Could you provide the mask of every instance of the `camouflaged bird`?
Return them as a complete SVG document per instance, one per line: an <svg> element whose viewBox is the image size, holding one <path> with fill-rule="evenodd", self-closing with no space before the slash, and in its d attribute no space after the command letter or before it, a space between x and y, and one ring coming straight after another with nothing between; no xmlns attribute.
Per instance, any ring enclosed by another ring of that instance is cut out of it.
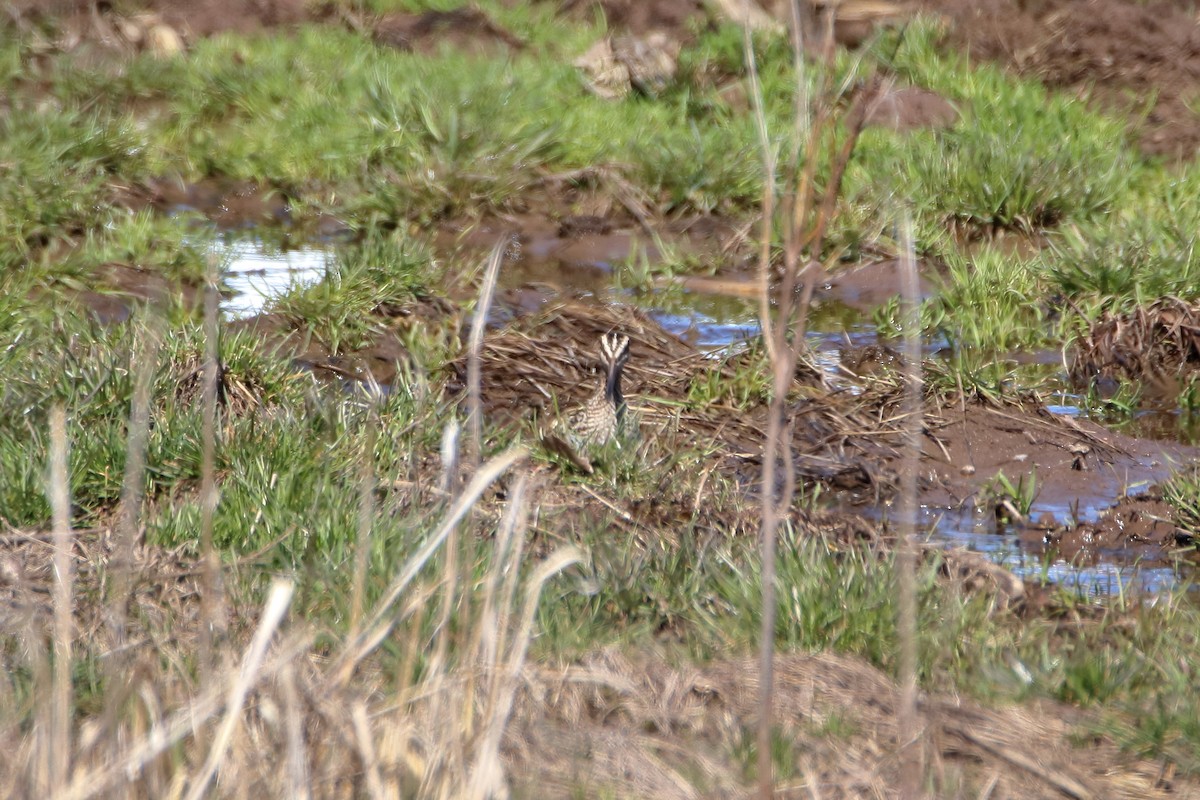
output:
<svg viewBox="0 0 1200 800"><path fill-rule="evenodd" d="M589 473L593 471L588 455L597 448L602 447L621 433L626 411L626 405L621 389L621 380L624 367L630 358L630 340L628 336L609 333L601 337L599 350L605 373L601 384L583 406L571 413L559 427L566 440L554 433L547 433L542 438L547 449L566 459L583 471Z"/></svg>
<svg viewBox="0 0 1200 800"><path fill-rule="evenodd" d="M600 355L605 368L605 376L603 382L583 407L569 416L567 433L573 443L585 449L591 446L602 445L617 435L624 419L626 405L621 389L622 371L630 356L630 338L610 332L600 339Z"/></svg>

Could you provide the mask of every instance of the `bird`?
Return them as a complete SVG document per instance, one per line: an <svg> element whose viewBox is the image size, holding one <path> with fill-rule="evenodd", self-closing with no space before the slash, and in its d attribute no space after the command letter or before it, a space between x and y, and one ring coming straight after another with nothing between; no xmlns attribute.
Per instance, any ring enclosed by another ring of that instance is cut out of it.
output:
<svg viewBox="0 0 1200 800"><path fill-rule="evenodd" d="M618 437L622 429L626 412L626 403L620 387L623 370L630 357L630 340L628 336L609 332L599 339L599 352L605 369L603 379L591 397L581 406L565 418L565 425L559 424L565 438L549 431L542 437L547 449L563 457L587 474L593 471L588 455Z"/></svg>
<svg viewBox="0 0 1200 800"><path fill-rule="evenodd" d="M568 420L568 435L573 443L584 449L605 444L619 433L626 411L626 405L621 389L621 381L623 370L630 356L630 340L628 336L609 333L601 337L598 349L606 372L600 386L584 405L571 414Z"/></svg>

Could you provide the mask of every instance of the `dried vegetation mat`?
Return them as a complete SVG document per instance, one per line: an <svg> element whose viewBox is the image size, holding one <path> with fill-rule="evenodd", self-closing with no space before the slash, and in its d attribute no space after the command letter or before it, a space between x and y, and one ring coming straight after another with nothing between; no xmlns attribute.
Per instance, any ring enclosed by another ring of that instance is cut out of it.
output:
<svg viewBox="0 0 1200 800"><path fill-rule="evenodd" d="M1165 297L1131 311L1120 313L1104 312L1091 326L1087 334L1076 343L1070 367L1072 378L1086 381L1097 377L1143 379L1159 382L1171 380L1200 369L1200 305L1172 297Z"/></svg>
<svg viewBox="0 0 1200 800"><path fill-rule="evenodd" d="M565 669L528 668L505 747L518 793L534 790L549 797L576 796L581 787L593 796L682 798L747 796L749 753L758 708L757 661L724 659L704 666L673 667L657 655L644 654L631 658L608 649ZM1161 765L1128 755L1104 739L1090 739L1086 751L1068 744L1090 727L1090 715L1072 707L1047 701L1019 708L988 710L960 698L925 694L917 700L933 796L1012 798L1147 798L1186 795L1187 787L1165 780ZM780 765L775 797L878 798L895 797L901 768L894 755L900 748L896 721L897 685L880 671L858 659L828 654L790 654L776 657L775 717L778 722L777 736L798 759ZM746 753L744 762L729 754Z"/></svg>
<svg viewBox="0 0 1200 800"><path fill-rule="evenodd" d="M706 354L664 329L642 312L626 307L567 301L523 317L486 335L481 355L482 397L485 415L491 424L518 430L537 430L563 418L595 392L601 378L597 343L602 335L616 330L631 337L631 357L625 370L625 392L633 419L640 428L639 468L646 472L689 454L699 457L699 473L716 475L747 489L759 478L770 378L766 356L752 345ZM859 393L832 389L818 369L802 364L796 371L791 398L791 444L797 477L812 484L865 492L887 492L881 465L897 456L899 386L879 380ZM465 356L451 363L450 392L461 393L466 385L467 360Z"/></svg>
<svg viewBox="0 0 1200 800"><path fill-rule="evenodd" d="M81 644L103 663L117 658L128 676L106 701L126 706L132 725L111 741L101 735L103 715L83 726L73 756L77 775L62 796L100 797L127 780L135 797L177 796L185 774L200 763L177 747L199 735L197 755L210 745L222 758L211 796L462 796L484 773L516 796L559 798L590 796L675 798L749 797L753 784L751 743L758 711L757 661L736 658L683 666L650 649L631 654L607 647L567 665L527 662L518 667L482 657L433 672L396 693L382 690L389 677L365 661L351 669L300 619L290 620L276 645L246 674L252 648L241 654L252 628L263 625L257 610L231 602L224 611L227 634L213 639L218 667L209 675L194 676L188 667L205 624L196 583L200 566L176 554L139 549L132 567L137 579L121 649L111 637L111 607L102 604L103 572L111 562L110 537L101 529L78 533L74 555L82 599L73 609ZM1051 701L990 710L952 695L922 694L917 701L927 773L936 796L1012 798L1146 798L1187 796L1199 786L1164 774L1161 765L1128 754L1101 735L1095 714ZM896 683L860 658L818 653L776 656L775 734L788 761L778 764L777 797L892 797L899 778ZM11 531L5 537L2 629L23 645L21 654L8 647L6 669L32 668L33 680L44 688L50 672L48 646L35 631L48 628L52 587L51 545L43 535ZM21 786L23 773L38 770L37 740L14 726L1 731L0 786ZM227 713L237 720L227 739L207 732ZM244 680L246 693L241 699L224 688ZM94 667L111 676L112 663Z"/></svg>

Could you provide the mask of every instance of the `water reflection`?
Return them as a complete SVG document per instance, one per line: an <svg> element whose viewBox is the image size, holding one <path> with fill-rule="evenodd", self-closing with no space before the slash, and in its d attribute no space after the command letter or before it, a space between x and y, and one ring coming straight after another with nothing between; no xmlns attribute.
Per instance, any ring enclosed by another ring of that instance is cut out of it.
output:
<svg viewBox="0 0 1200 800"><path fill-rule="evenodd" d="M292 248L284 246L271 245L256 237L246 238L217 239L213 247L216 256L224 266L223 282L227 292L220 308L228 318L243 318L262 313L272 301L297 286L316 283L325 277L333 255L328 249L310 245Z"/></svg>
<svg viewBox="0 0 1200 800"><path fill-rule="evenodd" d="M1120 551L1103 554L1106 559L1088 563L1080 563L1031 550L1013 530L998 527L994 515L973 507L957 509L923 507L917 512L916 529L925 532L927 540L949 548L957 547L984 554L993 562L1002 565L1024 580L1044 581L1091 596L1124 594L1132 589L1147 593L1169 590L1180 584L1174 568L1159 562L1140 564L1135 556ZM1092 522L1100 517L1105 508L1097 503L1070 507L1059 504L1035 504L1030 512L1033 518L1048 513L1060 521L1078 517L1077 522ZM892 509L884 513L867 515L876 519L897 517Z"/></svg>

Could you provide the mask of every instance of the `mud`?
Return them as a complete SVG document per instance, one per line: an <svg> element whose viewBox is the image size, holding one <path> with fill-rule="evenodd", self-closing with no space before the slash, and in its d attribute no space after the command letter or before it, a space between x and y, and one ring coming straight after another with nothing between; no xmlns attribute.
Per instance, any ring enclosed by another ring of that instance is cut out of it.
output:
<svg viewBox="0 0 1200 800"><path fill-rule="evenodd" d="M223 178L208 178L194 182L186 182L175 179L152 178L140 186L130 188L122 199L124 205L135 208L148 206L167 214L194 212L203 215L222 229L227 230L265 225L287 225L293 221L291 210L287 197L280 191L261 183Z"/></svg>
<svg viewBox="0 0 1200 800"><path fill-rule="evenodd" d="M1122 0L999 0L985 4L969 0L922 0L923 9L943 15L949 24L948 46L969 52L973 58L996 61L1024 75L1042 80L1050 86L1091 97L1102 106L1131 115L1134 134L1145 154L1191 159L1200 143L1200 117L1189 107L1200 92L1200 33L1193 3L1170 0L1132 3Z"/></svg>
<svg viewBox="0 0 1200 800"><path fill-rule="evenodd" d="M97 322L103 325L123 323L129 319L138 304L153 303L164 307L171 302L181 302L185 307L198 308L201 296L198 287L183 283L173 282L162 276L129 264L110 262L96 268L85 285L63 287L58 290L66 299L86 309Z"/></svg>
<svg viewBox="0 0 1200 800"><path fill-rule="evenodd" d="M1030 551L1049 553L1076 565L1095 564L1103 560L1119 559L1127 563L1138 562L1149 565L1163 561L1165 555L1179 545L1188 544L1190 539L1174 523L1174 510L1153 489L1142 495L1122 497L1095 520L1066 525L1061 524L1025 527L1021 531L1021 538Z"/></svg>
<svg viewBox="0 0 1200 800"><path fill-rule="evenodd" d="M699 0L566 0L560 3L560 12L580 19L595 20L597 13L602 14L609 28L640 33L656 30L669 34L678 41L687 41L693 38L692 25L702 24L710 20L704 3Z"/></svg>
<svg viewBox="0 0 1200 800"><path fill-rule="evenodd" d="M499 279L502 289L518 289L524 286L547 287L565 294L602 294L621 282L621 269L624 265L661 267L669 252L674 258L718 267L741 240L733 223L719 217L692 217L641 224L631 215L612 208L611 199L603 200L590 195L584 202L562 206L569 210L567 214L533 210L474 220L451 220L442 224L432 239L435 249L451 258L469 264L480 263L498 240L506 239L512 242ZM544 204L537 200L531 203L535 208ZM739 258L728 259L737 265Z"/></svg>
<svg viewBox="0 0 1200 800"><path fill-rule="evenodd" d="M937 93L917 87L893 87L884 91L875 103L868 110L865 125L870 126L884 127L899 131L947 128L955 124L961 116L960 110L951 102Z"/></svg>
<svg viewBox="0 0 1200 800"><path fill-rule="evenodd" d="M493 55L500 51L517 51L524 48L524 42L499 25L478 8L463 7L447 11L428 11L420 14L398 13L387 14L370 24L375 42L402 50L426 53L435 53L444 47L480 55Z"/></svg>
<svg viewBox="0 0 1200 800"><path fill-rule="evenodd" d="M154 14L164 23L187 38L208 36L225 31L249 33L269 28L295 25L312 18L305 0L263 0L249 4L238 0L135 0L135 2L119 4L120 10L130 16L149 13ZM95 37L104 32L95 26L96 16L92 11L109 12L112 7L107 3L96 4L90 0L15 0L5 5L10 11L8 16L16 24L31 24L45 19L64 20L78 31L81 37Z"/></svg>

